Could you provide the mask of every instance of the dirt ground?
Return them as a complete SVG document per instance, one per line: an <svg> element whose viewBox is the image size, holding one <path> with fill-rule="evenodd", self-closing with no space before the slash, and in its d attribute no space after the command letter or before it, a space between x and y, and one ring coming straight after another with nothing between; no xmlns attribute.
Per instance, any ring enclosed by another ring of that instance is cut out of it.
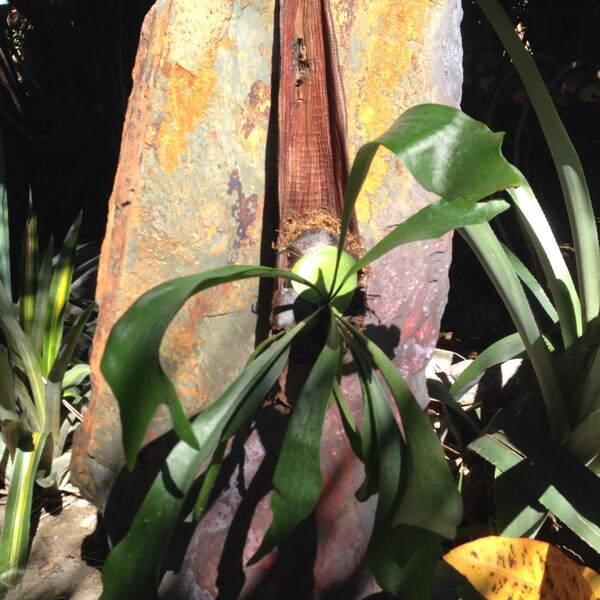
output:
<svg viewBox="0 0 600 600"><path fill-rule="evenodd" d="M102 589L99 567L106 555L106 543L98 520L96 508L77 495L74 489L62 495L62 505L50 510L42 509L23 582L5 595L5 600L98 600ZM0 498L0 517L3 521L6 496Z"/></svg>

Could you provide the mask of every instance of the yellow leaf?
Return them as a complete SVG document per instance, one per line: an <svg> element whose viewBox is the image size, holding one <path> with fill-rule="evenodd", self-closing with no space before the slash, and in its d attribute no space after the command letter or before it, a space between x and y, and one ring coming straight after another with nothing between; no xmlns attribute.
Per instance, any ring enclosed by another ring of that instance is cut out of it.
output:
<svg viewBox="0 0 600 600"><path fill-rule="evenodd" d="M592 588L580 570L579 566L553 546L536 540L490 536L460 546L446 554L444 558L449 564L466 577L473 587L487 600L595 600Z"/></svg>
<svg viewBox="0 0 600 600"><path fill-rule="evenodd" d="M583 576L589 584L591 588L595 598L600 598L600 574L588 567L582 567L581 570Z"/></svg>

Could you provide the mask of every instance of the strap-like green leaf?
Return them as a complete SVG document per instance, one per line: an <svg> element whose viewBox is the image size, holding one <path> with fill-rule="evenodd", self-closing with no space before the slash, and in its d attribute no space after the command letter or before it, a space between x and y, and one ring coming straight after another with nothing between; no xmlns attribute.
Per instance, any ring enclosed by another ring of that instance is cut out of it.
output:
<svg viewBox="0 0 600 600"><path fill-rule="evenodd" d="M7 348L3 345L0 345L0 422L7 420L18 420L19 417L17 409L16 394L14 382L14 375L12 367L9 360Z"/></svg>
<svg viewBox="0 0 600 600"><path fill-rule="evenodd" d="M427 385L428 393L430 398L441 402L453 411L453 414L462 421L465 426L469 428L474 435L478 435L481 431L481 425L477 415L474 419L470 413L474 411L467 411L462 405L458 403L453 395L446 389L442 383L434 379L427 379Z"/></svg>
<svg viewBox="0 0 600 600"><path fill-rule="evenodd" d="M69 299L73 273L78 234L82 217L81 212L68 232L58 257L57 264L54 271L48 299L48 310L42 356L44 373L49 374L59 349L63 332L63 323L64 313Z"/></svg>
<svg viewBox="0 0 600 600"><path fill-rule="evenodd" d="M361 431L369 430L368 436L363 435L362 451L365 458L366 479L360 491L360 499L364 500L373 493L378 493L378 498L373 535L377 535L379 530L391 527L393 520L395 507L398 503L401 490L401 473L403 457L404 443L400 429L391 408L389 400L374 372L369 354L359 340L345 336L356 365L359 378L361 382L365 407L364 413L369 415L368 423L363 419Z"/></svg>
<svg viewBox="0 0 600 600"><path fill-rule="evenodd" d="M37 352L42 353L44 346L44 341L46 333L46 325L48 312L50 288L52 283L53 269L52 263L53 253L53 243L52 238L42 256L37 281L37 287L35 305L35 311L31 334L31 340Z"/></svg>
<svg viewBox="0 0 600 600"><path fill-rule="evenodd" d="M507 257L524 286L529 290L548 317L553 323L557 323L559 319L558 314L554 306L548 297L544 289L540 283L523 263L506 245L501 242L501 245Z"/></svg>
<svg viewBox="0 0 600 600"><path fill-rule="evenodd" d="M574 456L584 464L588 464L600 455L600 409L591 414L581 423L576 427L567 441L565 448Z"/></svg>
<svg viewBox="0 0 600 600"><path fill-rule="evenodd" d="M23 371L28 380L32 396L34 411L34 418L43 429L45 422L45 393L44 382L40 366L40 358L29 340L25 335L19 323L13 314L13 304L8 298L2 285L0 283L0 328L7 338L9 347L15 351L21 361Z"/></svg>
<svg viewBox="0 0 600 600"><path fill-rule="evenodd" d="M565 347L569 346L583 332L581 304L575 286L556 240L544 213L530 187L525 181L523 185L508 191L514 202L530 242L534 249L544 273L558 315Z"/></svg>
<svg viewBox="0 0 600 600"><path fill-rule="evenodd" d="M353 333L366 347L374 363L384 378L399 409L407 449L403 469L403 490L401 502L396 508L395 524L406 524L422 527L451 539L455 536L456 527L462 518L462 500L448 468L440 443L429 421L394 365L381 349L357 330L352 328Z"/></svg>
<svg viewBox="0 0 600 600"><path fill-rule="evenodd" d="M259 548L248 563L254 564L289 536L302 520L312 512L320 496L322 485L320 454L320 446L325 416L336 377L341 346L334 315L330 312L329 330L326 342L308 376L294 404L273 478L273 488L270 503L273 519Z"/></svg>
<svg viewBox="0 0 600 600"><path fill-rule="evenodd" d="M538 502L555 515L567 526L600 553L600 508L596 500L600 495L600 480L587 468L554 442L540 434L534 429L519 422L514 414L502 410L491 424L496 429L472 442L468 447L498 468L529 494L534 502Z"/></svg>
<svg viewBox="0 0 600 600"><path fill-rule="evenodd" d="M486 223L462 228L458 231L465 238L490 278L503 301L522 340L537 377L543 397L552 436L560 443L564 442L570 433L571 425L563 392L563 388L555 362L548 348L534 316L520 281L490 225Z"/></svg>
<svg viewBox="0 0 600 600"><path fill-rule="evenodd" d="M573 236L578 268L578 280L585 323L598 316L600 307L600 253L595 215L584 173L579 158L559 117L554 100L552 99L536 66L532 53L525 48L522 40L499 4L496 0L477 0L511 58L524 84L541 126L550 149L564 194Z"/></svg>
<svg viewBox="0 0 600 600"><path fill-rule="evenodd" d="M494 491L497 534L506 537L534 537L548 516L548 511L537 502L532 502L531 496L510 478L503 475L502 471L496 468L495 472Z"/></svg>
<svg viewBox="0 0 600 600"><path fill-rule="evenodd" d="M28 219L23 239L21 258L21 284L19 294L19 319L22 327L26 335L31 339L31 335L35 310L35 299L37 287L38 269L38 246L37 223L36 217L32 214Z"/></svg>
<svg viewBox="0 0 600 600"><path fill-rule="evenodd" d="M23 432L16 452L4 519L0 536L0 594L4 586L13 586L22 579L27 562L32 496L38 466L48 434L39 432L33 433Z"/></svg>
<svg viewBox="0 0 600 600"><path fill-rule="evenodd" d="M12 300L11 278L10 251L10 235L8 206L8 198L6 188L6 180L4 158L4 150L1 132L0 133L0 283L2 283L7 293L8 297Z"/></svg>
<svg viewBox="0 0 600 600"><path fill-rule="evenodd" d="M518 333L514 333L494 343L483 351L457 378L450 388L449 393L457 400L474 385L478 382L481 377L485 372L489 368L505 362L516 357L524 351L524 345L521 337Z"/></svg>
<svg viewBox="0 0 600 600"><path fill-rule="evenodd" d="M600 317L589 322L584 334L580 337L560 355L557 365L562 377L569 401L569 405L573 412L575 425L579 425L591 414L600 408L600 354L598 350L600 346Z"/></svg>
<svg viewBox="0 0 600 600"><path fill-rule="evenodd" d="M48 376L46 387L46 419L45 430L51 432L54 443L58 443L61 424L60 418L63 386L63 377L72 357L77 343L88 320L97 308L95 304L90 304L78 317L73 325L69 329L62 343ZM62 448L56 447L56 455L62 454Z"/></svg>
<svg viewBox="0 0 600 600"><path fill-rule="evenodd" d="M174 526L179 518L194 479L202 465L213 453L219 442L223 440L222 434L235 412L241 406L253 410L257 408L276 381L287 361L290 345L297 334L305 328L309 319L301 322L249 364L221 396L192 422L191 429L198 442L199 450L195 449L184 441L180 441L170 453L161 472L154 481L125 538L113 549L103 568L102 576L104 588L101 600L118 600L137 597L148 599L155 598L160 574L160 565Z"/></svg>
<svg viewBox="0 0 600 600"><path fill-rule="evenodd" d="M381 587L386 591L403 600L424 600L432 597L432 590L436 565L442 553L439 537L430 531L409 525L397 525L380 531L378 536L371 538L367 554L367 565Z"/></svg>
<svg viewBox="0 0 600 600"><path fill-rule="evenodd" d="M487 222L510 206L504 200L492 200L478 203L475 197L462 197L454 200L441 199L423 208L396 227L370 250L346 272L343 280L392 250L401 245L414 241L434 239L450 231L469 225L474 225Z"/></svg>
<svg viewBox="0 0 600 600"><path fill-rule="evenodd" d="M194 275L183 277L161 284L146 293L135 302L114 326L107 342L101 365L102 371L119 403L126 462L129 468L133 467L151 420L159 405L167 403L173 422L174 430L181 439L197 449L198 445L175 389L160 365L159 348L164 335L170 323L186 301L193 295L209 288L233 281L256 277L285 277L309 284L302 278L285 271L266 267L244 266L229 266Z"/></svg>
<svg viewBox="0 0 600 600"><path fill-rule="evenodd" d="M333 391L334 398L338 407L346 435L354 453L360 460L364 462L361 445L361 438L353 416L348 405L338 382L334 382Z"/></svg>

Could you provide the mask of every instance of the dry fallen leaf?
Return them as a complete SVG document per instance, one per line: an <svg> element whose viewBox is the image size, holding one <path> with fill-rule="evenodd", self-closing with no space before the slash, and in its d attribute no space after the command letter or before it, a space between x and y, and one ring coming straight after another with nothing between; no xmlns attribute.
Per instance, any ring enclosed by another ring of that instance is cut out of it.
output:
<svg viewBox="0 0 600 600"><path fill-rule="evenodd" d="M600 598L600 574L588 567L582 568L582 573L584 577L588 582L591 588L595 598Z"/></svg>
<svg viewBox="0 0 600 600"><path fill-rule="evenodd" d="M597 600L593 590L592 575L584 576L583 569L553 546L545 542L527 539L520 539L489 536L460 546L446 554L444 558L451 566L465 576L474 588L487 600L531 600L535 599L552 600Z"/></svg>

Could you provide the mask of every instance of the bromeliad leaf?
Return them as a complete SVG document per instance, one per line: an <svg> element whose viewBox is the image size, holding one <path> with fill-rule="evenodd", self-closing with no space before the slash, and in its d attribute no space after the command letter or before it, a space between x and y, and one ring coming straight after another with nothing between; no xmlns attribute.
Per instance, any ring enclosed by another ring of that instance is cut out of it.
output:
<svg viewBox="0 0 600 600"><path fill-rule="evenodd" d="M327 339L301 390L293 408L273 478L273 488L270 504L273 515L273 520L259 548L248 564L254 564L274 548L292 532L300 522L312 512L320 496L322 485L320 454L320 446L323 424L335 380L342 346L334 317L330 310L330 321Z"/></svg>
<svg viewBox="0 0 600 600"><path fill-rule="evenodd" d="M4 586L12 586L21 579L26 566L29 537L31 506L33 494L33 484L48 434L40 432L23 432L20 437L14 460L10 491L7 502L5 516L0 537L0 596Z"/></svg>
<svg viewBox="0 0 600 600"><path fill-rule="evenodd" d="M48 298L48 311L44 338L42 358L44 375L48 374L53 365L60 346L63 332L63 318L70 294L78 234L82 218L81 212L71 227L63 243L53 275Z"/></svg>
<svg viewBox="0 0 600 600"><path fill-rule="evenodd" d="M600 494L600 482L597 477L564 449L532 428L524 426L512 412L504 410L495 417L490 426L497 428L470 443L469 448L493 464L530 496L532 502L537 502L554 514L566 525L597 551L600 551L600 511L594 499Z"/></svg>
<svg viewBox="0 0 600 600"><path fill-rule="evenodd" d="M35 215L31 215L28 220L23 240L21 275L21 283L19 305L19 319L24 332L31 340L31 337L35 307L35 297L37 288L38 268L38 247L37 220Z"/></svg>
<svg viewBox="0 0 600 600"><path fill-rule="evenodd" d="M473 386L477 383L486 370L496 365L501 364L521 354L525 350L521 337L518 333L514 333L494 343L483 351L457 378L450 388L449 393L457 400Z"/></svg>
<svg viewBox="0 0 600 600"><path fill-rule="evenodd" d="M288 277L312 286L302 278L288 272L267 267L229 266L170 281L156 287L139 298L113 328L107 342L101 365L102 371L118 401L123 429L123 442L127 466L132 469L151 420L159 405L168 404L176 434L194 448L198 449L198 444L173 385L162 369L159 358L159 347L166 330L174 317L188 299L200 291L232 281L256 277Z"/></svg>

